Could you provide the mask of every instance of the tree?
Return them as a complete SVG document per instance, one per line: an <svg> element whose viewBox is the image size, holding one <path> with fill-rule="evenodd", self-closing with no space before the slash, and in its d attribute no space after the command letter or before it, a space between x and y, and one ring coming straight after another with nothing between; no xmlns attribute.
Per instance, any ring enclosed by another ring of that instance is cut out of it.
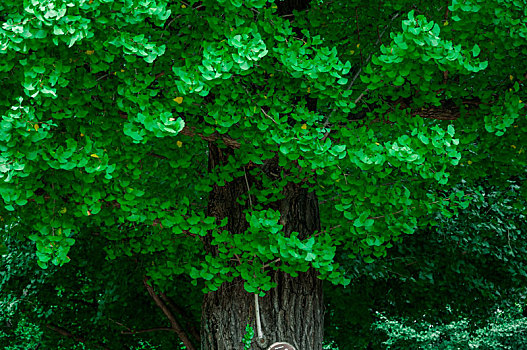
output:
<svg viewBox="0 0 527 350"><path fill-rule="evenodd" d="M10 230L8 234L34 242L39 266L62 265L77 258L69 252L73 245L104 252L109 260L126 256L135 264L140 286L170 322L170 328L191 349L231 349L241 347L247 324L255 329L254 350L284 340L301 349L321 349L324 315L321 279L341 286L351 283L341 257L375 261L406 234L435 223L435 214L451 215L468 206L474 195L455 189L460 181L518 181L525 170L523 97L527 29L524 18L525 1L409 2L370 2L227 0L215 1L115 0L25 1L7 0L0 5L4 24L0 32L1 75L0 170L1 216L8 227L23 222L24 231ZM204 290L201 337L186 331L168 294L187 279ZM98 264L85 257L78 266Z"/></svg>

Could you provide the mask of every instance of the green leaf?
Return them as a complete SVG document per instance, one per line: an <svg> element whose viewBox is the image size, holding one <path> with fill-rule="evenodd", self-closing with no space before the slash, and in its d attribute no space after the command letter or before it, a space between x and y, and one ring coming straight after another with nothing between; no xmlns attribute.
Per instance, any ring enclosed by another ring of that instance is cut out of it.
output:
<svg viewBox="0 0 527 350"><path fill-rule="evenodd" d="M375 261L372 257L368 256L367 256L363 258L364 262L368 263L369 264L374 262Z"/></svg>
<svg viewBox="0 0 527 350"><path fill-rule="evenodd" d="M480 49L478 45L476 44L475 44L472 50L473 56L474 57L480 56L479 55L481 50Z"/></svg>

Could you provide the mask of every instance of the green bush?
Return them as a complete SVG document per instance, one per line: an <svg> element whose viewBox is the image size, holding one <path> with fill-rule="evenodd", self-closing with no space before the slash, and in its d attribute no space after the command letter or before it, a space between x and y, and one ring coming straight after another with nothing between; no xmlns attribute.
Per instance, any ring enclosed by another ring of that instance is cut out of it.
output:
<svg viewBox="0 0 527 350"><path fill-rule="evenodd" d="M511 308L505 309L496 309L494 316L484 324L479 324L466 317L462 317L458 320L445 324L432 324L425 321L400 318L388 318L379 313L379 320L373 325L374 331L388 337L383 343L389 349L419 348L427 349L527 349L527 318L522 315L522 307L518 304Z"/></svg>

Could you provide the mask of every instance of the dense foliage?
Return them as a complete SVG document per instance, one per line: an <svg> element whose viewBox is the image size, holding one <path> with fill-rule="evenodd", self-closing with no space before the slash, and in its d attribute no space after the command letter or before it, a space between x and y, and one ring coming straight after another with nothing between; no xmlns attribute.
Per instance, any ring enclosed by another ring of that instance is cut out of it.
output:
<svg viewBox="0 0 527 350"><path fill-rule="evenodd" d="M241 278L247 292L263 295L274 286L272 270L294 275L311 268L332 284L349 285L354 267L399 252L402 259L412 259L417 251L401 236L423 231L422 250L432 252L445 245L455 257L442 277L435 274L439 261L430 253L429 265L419 272L435 283L463 277L454 274L466 268L485 269L498 260L498 269L481 280L470 279L464 292L490 296L502 275L512 273L506 263L517 247L493 244L495 230L521 239L522 228L507 221L457 222L455 216L470 206L494 205L484 197L512 185L518 197L525 197L525 89L527 65L527 4L520 0L411 1L373 2L352 1L170 0L4 0L0 5L0 76L3 86L0 96L0 216L4 225L3 264L13 269L3 271L3 284L16 294L2 295L6 320L21 312L44 318L50 330L60 333L63 310L90 310L68 323L80 329L89 321L106 336L92 341L104 344L127 342L118 331L156 327L157 309L144 292L153 284L170 295L190 295L192 290L215 291L223 283ZM279 209L272 205L283 197L282 189L289 184L315 191L319 201L322 228L308 237L284 233ZM249 228L239 233L225 231L226 222L207 215L207 199L212 188L245 177L248 192L236 200L243 205ZM226 164L207 166L210 143L232 152ZM411 276L414 270L395 261L390 269L380 273ZM429 228L444 221L468 235L448 235L452 227ZM122 302L139 299L139 318ZM52 295L69 297L60 305L48 302ZM217 248L217 254L205 254L204 241ZM36 303L34 308L18 307L21 299ZM196 300L189 301L190 314L197 318ZM523 204L510 204L516 216L524 210ZM189 333L193 317L185 317Z"/></svg>
<svg viewBox="0 0 527 350"><path fill-rule="evenodd" d="M452 218L438 217L439 227L432 229L420 230L391 249L386 258L378 259L373 264L364 264L357 261L348 261L353 282L352 287L340 290L328 289L327 293L331 320L327 327L326 337L335 339L342 350L367 347L383 348L387 345L397 348L404 348L411 344L419 344L433 348L469 348L467 341L472 341L483 349L493 342L501 344L505 348L522 348L525 337L525 316L527 312L525 305L527 278L525 271L527 243L523 236L527 229L525 225L525 201L517 185L508 184L502 188L488 187L464 210ZM384 332L373 332L372 325L377 329Z"/></svg>

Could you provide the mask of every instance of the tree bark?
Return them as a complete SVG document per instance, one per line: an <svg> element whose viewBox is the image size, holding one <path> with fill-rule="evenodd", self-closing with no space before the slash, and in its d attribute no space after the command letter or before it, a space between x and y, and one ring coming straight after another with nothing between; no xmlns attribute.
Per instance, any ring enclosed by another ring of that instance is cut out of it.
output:
<svg viewBox="0 0 527 350"><path fill-rule="evenodd" d="M296 350L322 350L324 309L323 305L322 282L316 276L316 271L310 270L294 278L280 271L271 272L277 287L267 293L265 297L259 298L259 307L263 338L259 340L255 320L255 304L254 295L245 291L241 280L223 284L218 291L206 294L202 306L201 337L201 350L244 350L242 341L247 323L254 328L255 334L250 350L266 349L275 342L287 342L294 346ZM282 191L286 198L272 204L273 209L280 210L281 216L280 222L284 227L284 234L288 235L294 231L299 232L302 239L320 228L320 220L316 195L299 184L290 183ZM248 226L243 211L247 208L237 203L236 198L247 192L247 178L237 178L223 186L214 186L209 198L208 215L214 216L219 220L228 217L227 231L234 233L242 233ZM221 149L211 143L209 147L209 171L213 171L214 167L224 164L233 151L228 149ZM213 254L213 248L205 242L206 248ZM280 171L273 169L272 173L280 175ZM252 181L251 186L258 186Z"/></svg>

